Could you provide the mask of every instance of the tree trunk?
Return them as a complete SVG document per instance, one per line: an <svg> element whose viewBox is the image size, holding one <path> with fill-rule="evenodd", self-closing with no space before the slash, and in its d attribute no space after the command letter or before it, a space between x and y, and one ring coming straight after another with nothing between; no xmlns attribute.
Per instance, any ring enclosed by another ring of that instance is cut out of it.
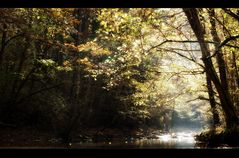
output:
<svg viewBox="0 0 239 158"><path fill-rule="evenodd" d="M229 79L229 84L231 85L229 85L231 92L232 90L232 100L236 109L237 115L239 111L239 95L237 91L237 90L239 87L239 78L237 65L236 60L236 55L234 51L232 51L231 58L227 60L229 61L227 62L229 62L230 66L228 70L229 71L228 75L230 75L228 81Z"/></svg>
<svg viewBox="0 0 239 158"><path fill-rule="evenodd" d="M3 29L1 42L0 57L0 68L3 68L1 67L2 65L3 58L4 54L6 45L5 41L6 43L7 37L7 26L4 22L3 27Z"/></svg>
<svg viewBox="0 0 239 158"><path fill-rule="evenodd" d="M225 91L225 85L223 85L218 76L216 72L210 56L210 51L208 45L205 41L204 35L205 31L199 19L197 10L195 8L191 8L189 9L183 9L186 15L190 25L192 29L195 34L198 41L199 42L202 54L202 59L205 66L206 71L210 77L219 95L219 97L223 111L225 115L226 123L226 128L229 129L233 128L238 125L238 118L235 112L232 101L231 101L229 93ZM223 78L223 81L227 79Z"/></svg>
<svg viewBox="0 0 239 158"><path fill-rule="evenodd" d="M216 23L214 17L215 17L215 13L214 9L209 9L209 17L211 25L211 36L212 34L215 50L216 58L219 69L219 73L222 87L223 87L226 92L229 93L228 90L228 86L226 70L226 66L225 62L223 58L223 54L221 48L219 48L220 46L221 41L217 33L216 27Z"/></svg>
<svg viewBox="0 0 239 158"><path fill-rule="evenodd" d="M220 120L218 112L216 107L216 103L214 95L214 93L210 77L210 74L209 76L207 72L206 74L207 85L209 100L210 104L212 113L213 115L213 130L220 124Z"/></svg>
<svg viewBox="0 0 239 158"><path fill-rule="evenodd" d="M235 73L235 78L237 85L238 89L239 87L239 79L238 68L236 62L236 56L234 50L232 53L232 59L233 57L232 61L233 59L232 63L233 67L235 70L234 69Z"/></svg>

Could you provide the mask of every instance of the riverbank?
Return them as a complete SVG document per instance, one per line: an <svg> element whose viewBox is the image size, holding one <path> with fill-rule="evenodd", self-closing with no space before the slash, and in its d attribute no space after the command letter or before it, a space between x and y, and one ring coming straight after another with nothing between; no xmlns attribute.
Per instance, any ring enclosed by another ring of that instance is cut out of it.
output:
<svg viewBox="0 0 239 158"><path fill-rule="evenodd" d="M196 136L196 140L200 142L204 145L204 147L238 147L239 145L239 130L237 129L235 130L223 130L219 132L218 131L214 131L210 130L211 131L202 132L201 134L197 135Z"/></svg>

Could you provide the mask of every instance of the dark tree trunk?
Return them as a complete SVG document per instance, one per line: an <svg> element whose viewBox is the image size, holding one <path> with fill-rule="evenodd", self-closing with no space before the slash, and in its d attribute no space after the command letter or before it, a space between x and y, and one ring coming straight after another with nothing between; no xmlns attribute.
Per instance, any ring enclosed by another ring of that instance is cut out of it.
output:
<svg viewBox="0 0 239 158"><path fill-rule="evenodd" d="M217 125L218 126L220 124L220 120L216 105L216 103L214 95L215 92L213 91L212 82L211 84L210 74L209 76L207 72L206 74L207 86L209 98L209 102L210 102L211 109L213 116L213 129L215 129Z"/></svg>
<svg viewBox="0 0 239 158"><path fill-rule="evenodd" d="M25 46L23 50L22 49L21 58L20 60L17 68L16 73L20 74L22 71L24 64L24 63L26 59L26 55L27 49L29 46L29 44L30 40L26 40ZM10 99L14 98L16 100L18 96L14 96L16 95L16 91L19 80L17 77L16 80L15 78L12 86L11 96L10 94L11 98Z"/></svg>
<svg viewBox="0 0 239 158"><path fill-rule="evenodd" d="M233 67L235 70L234 69L235 73L235 78L237 85L238 89L239 87L239 79L238 68L236 62L236 56L234 50L232 53L232 59L233 57L232 61L233 59L232 63Z"/></svg>
<svg viewBox="0 0 239 158"><path fill-rule="evenodd" d="M215 13L214 9L209 9L209 15L211 26L211 36L212 34L215 50L216 58L219 69L219 73L222 87L223 87L226 92L229 93L228 90L228 86L226 70L226 66L225 62L223 58L223 54L221 48L219 48L220 46L221 41L217 33L216 27L216 23L214 17L215 17Z"/></svg>
<svg viewBox="0 0 239 158"><path fill-rule="evenodd" d="M7 26L4 22L3 27L3 29L1 42L0 57L0 67L1 69L3 58L3 56L5 51L7 36Z"/></svg>
<svg viewBox="0 0 239 158"><path fill-rule="evenodd" d="M205 31L199 19L197 9L193 8L189 8L191 9L183 9L187 17L192 29L195 34L200 45L200 46L202 53L202 59L205 66L206 71L210 77L219 95L219 97L223 111L225 115L226 123L226 128L229 129L233 128L238 125L238 118L234 109L234 107L229 94L225 89L225 85L223 85L216 72L212 62L208 45L205 41L204 35ZM227 79L223 78L223 81Z"/></svg>
<svg viewBox="0 0 239 158"><path fill-rule="evenodd" d="M223 53L220 47L221 40L220 39L217 33L216 26L215 18L215 13L214 9L210 9L208 10L209 16L211 27L211 34L213 38L214 44L215 49L216 59L218 65L220 78L222 87L224 90L225 95L229 96L228 97L228 101L233 105L233 103L229 93L228 81L227 78L226 65L225 61L223 57ZM228 106L226 105L221 105L224 106ZM222 102L221 104L223 104Z"/></svg>
<svg viewBox="0 0 239 158"><path fill-rule="evenodd" d="M77 60L81 57L80 56L79 52L75 51L74 51L72 55L73 70L72 75L70 89L69 102L70 100L69 115L68 122L65 128L62 132L62 136L64 140L64 142L69 142L70 140L71 134L76 127L77 129L77 124L82 117L85 111L83 110L88 106L85 106L86 102L82 102L81 97L84 95L81 95L82 93L86 95L86 98L88 93L81 90L84 90L83 86L84 86L83 78L84 74L81 72L83 71L80 66ZM74 10L74 15L80 22L80 23L73 26L77 29L77 33L73 34L72 35L72 36L74 40L74 45L77 46L86 42L88 37L89 23L88 14L87 9L80 8Z"/></svg>

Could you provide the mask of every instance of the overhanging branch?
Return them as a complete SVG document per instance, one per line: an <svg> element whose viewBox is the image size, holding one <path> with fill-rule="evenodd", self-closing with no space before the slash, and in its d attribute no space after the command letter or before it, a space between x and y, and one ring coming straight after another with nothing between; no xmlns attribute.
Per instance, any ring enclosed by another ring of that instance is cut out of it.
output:
<svg viewBox="0 0 239 158"><path fill-rule="evenodd" d="M188 60L197 64L204 69L205 68L202 64L198 63L195 59L187 57L187 56L180 53L172 49L162 48L157 48L165 51L168 51L176 54Z"/></svg>

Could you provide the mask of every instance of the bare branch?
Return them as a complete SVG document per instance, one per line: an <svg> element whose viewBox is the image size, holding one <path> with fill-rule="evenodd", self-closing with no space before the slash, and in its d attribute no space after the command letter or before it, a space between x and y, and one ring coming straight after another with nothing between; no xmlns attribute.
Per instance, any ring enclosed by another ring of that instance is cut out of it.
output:
<svg viewBox="0 0 239 158"><path fill-rule="evenodd" d="M157 45L153 46L146 51L146 52L150 52L150 51L163 45L170 42L173 43L199 43L199 41L189 40L166 40ZM231 47L239 49L239 46L235 46L233 45L227 44L229 41L234 40L238 38L239 38L239 35L235 35L237 36L232 36L224 40L219 46L220 49L221 47L226 46ZM208 41L205 41L205 43L214 44L217 42ZM206 57L209 58L213 57L217 54L215 52L213 55ZM161 47L160 49L162 49Z"/></svg>
<svg viewBox="0 0 239 158"><path fill-rule="evenodd" d="M176 74L186 73L184 75L198 74L202 74L205 72L203 70L199 70L185 71L178 71L180 72L172 71L164 71L150 70L146 70L150 72L161 73Z"/></svg>
<svg viewBox="0 0 239 158"><path fill-rule="evenodd" d="M228 42L232 40L237 40L235 39L239 38L239 35L235 35L237 36L232 36L226 39L218 46L217 50L223 47L223 46L227 46L235 48L238 48L239 50L239 47L237 46L235 46L227 44ZM214 51L216 52L207 58L210 58L214 57L217 53L219 51Z"/></svg>
<svg viewBox="0 0 239 158"><path fill-rule="evenodd" d="M168 51L176 54L184 58L197 64L204 69L205 68L202 64L198 63L195 59L191 58L188 57L178 52L171 49L163 48L157 48L165 51Z"/></svg>
<svg viewBox="0 0 239 158"><path fill-rule="evenodd" d="M235 39L239 38L239 35L235 35L237 36L232 36L226 39L220 44L218 49L222 47L228 43L228 42L232 40L237 40Z"/></svg>
<svg viewBox="0 0 239 158"><path fill-rule="evenodd" d="M201 50L199 49L188 49L174 48L167 48L170 49L181 51L187 51L185 52L192 51L196 51L201 52Z"/></svg>
<svg viewBox="0 0 239 158"><path fill-rule="evenodd" d="M200 96L198 97L187 101L187 103L198 100L204 100L209 101L209 98L206 98L202 96ZM216 102L217 105L220 105L220 103Z"/></svg>
<svg viewBox="0 0 239 158"><path fill-rule="evenodd" d="M199 43L199 41L195 40L166 40L162 42L161 43L154 46L153 46L146 51L148 52L165 44L170 42L173 43ZM210 41L206 41L204 42L214 44L215 42Z"/></svg>

